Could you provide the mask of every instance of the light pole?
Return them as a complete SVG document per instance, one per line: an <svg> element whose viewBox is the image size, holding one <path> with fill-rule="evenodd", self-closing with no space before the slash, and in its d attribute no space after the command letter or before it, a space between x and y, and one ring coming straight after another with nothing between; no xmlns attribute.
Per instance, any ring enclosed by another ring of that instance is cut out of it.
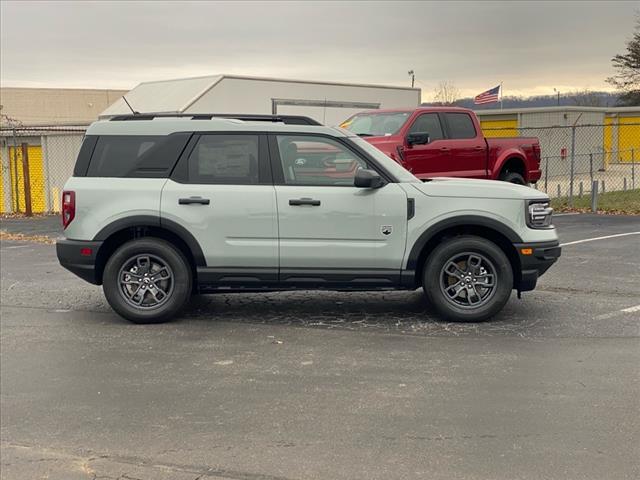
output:
<svg viewBox="0 0 640 480"><path fill-rule="evenodd" d="M407 74L411 76L411 87L414 88L415 76L414 72L413 70L409 70Z"/></svg>
<svg viewBox="0 0 640 480"><path fill-rule="evenodd" d="M560 91L555 88L554 87L554 92L558 93L557 94L557 106L560 106Z"/></svg>

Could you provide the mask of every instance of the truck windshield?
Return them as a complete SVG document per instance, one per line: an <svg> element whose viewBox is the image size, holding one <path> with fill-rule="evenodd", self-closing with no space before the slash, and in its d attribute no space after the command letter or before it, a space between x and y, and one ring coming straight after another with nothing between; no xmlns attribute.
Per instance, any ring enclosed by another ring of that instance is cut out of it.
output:
<svg viewBox="0 0 640 480"><path fill-rule="evenodd" d="M357 114L344 121L340 126L360 136L383 136L392 135L398 132L410 116L411 112L392 112L382 113L369 112L365 113Z"/></svg>

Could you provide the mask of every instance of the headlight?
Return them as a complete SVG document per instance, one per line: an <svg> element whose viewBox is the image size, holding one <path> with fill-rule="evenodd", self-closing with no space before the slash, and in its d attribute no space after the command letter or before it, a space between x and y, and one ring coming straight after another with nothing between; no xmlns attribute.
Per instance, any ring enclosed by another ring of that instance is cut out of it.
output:
<svg viewBox="0 0 640 480"><path fill-rule="evenodd" d="M550 228L552 225L552 215L553 211L548 200L542 201L534 200L536 201L528 201L527 210L527 224L530 228L539 229Z"/></svg>

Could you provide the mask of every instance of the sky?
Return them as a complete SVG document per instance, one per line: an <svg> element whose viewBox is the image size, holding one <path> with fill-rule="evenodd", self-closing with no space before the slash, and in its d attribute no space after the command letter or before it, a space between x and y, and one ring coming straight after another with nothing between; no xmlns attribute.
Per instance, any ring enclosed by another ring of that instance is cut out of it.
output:
<svg viewBox="0 0 640 480"><path fill-rule="evenodd" d="M463 96L472 96L503 82L503 95L553 94L554 87L562 92L585 89L612 90L604 79L612 74L611 57L625 50L625 43L632 35L640 6L639 2L594 1L544 2L408 2L392 1L292 2L176 2L168 1L38 2L1 0L0 7L0 84L6 86L130 89L144 81L218 74L222 73L281 78L410 86L409 70L415 70L416 86L422 89L424 102L430 100L439 81L453 82Z"/></svg>

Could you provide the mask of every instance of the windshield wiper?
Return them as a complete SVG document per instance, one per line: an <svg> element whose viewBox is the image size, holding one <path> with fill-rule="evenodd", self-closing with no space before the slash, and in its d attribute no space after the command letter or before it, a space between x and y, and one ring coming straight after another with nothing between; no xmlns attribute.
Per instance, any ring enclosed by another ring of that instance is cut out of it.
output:
<svg viewBox="0 0 640 480"><path fill-rule="evenodd" d="M375 136L375 135L367 133L358 133L357 135L361 137L370 137Z"/></svg>

